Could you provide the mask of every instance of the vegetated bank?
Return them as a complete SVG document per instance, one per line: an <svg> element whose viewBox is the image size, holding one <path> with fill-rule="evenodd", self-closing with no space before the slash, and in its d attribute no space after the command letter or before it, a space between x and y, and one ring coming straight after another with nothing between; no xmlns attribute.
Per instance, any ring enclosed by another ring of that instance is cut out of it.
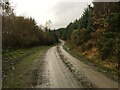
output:
<svg viewBox="0 0 120 90"><path fill-rule="evenodd" d="M7 88L22 87L22 88L27 87L31 87L35 85L36 85L37 81L38 74L39 74L38 69L42 67L44 54L49 47L54 44L58 42L58 38L56 37L54 32L52 32L46 26L45 30L38 26L36 22L33 18L28 18L21 16L16 16L13 12L13 10L9 2L5 2L1 5L3 5L4 12L2 15L2 55L2 70L3 84L3 88Z"/></svg>
<svg viewBox="0 0 120 90"><path fill-rule="evenodd" d="M93 7L90 6L90 5L85 9L83 14L81 18L77 19L73 22L70 23L66 28L62 28L58 29L58 32L56 29L56 34L62 39L66 40L66 45L63 47L67 49L66 50L71 52L71 54L79 58L79 57L83 56L81 57L88 58L83 60L83 61L90 64L91 66L95 66L95 68L97 68L102 72L104 73L109 77L115 80L118 80L119 66L119 62L120 54L119 56L120 50L120 25L118 25L120 20L120 9L119 11L120 6L118 2L93 2Z"/></svg>
<svg viewBox="0 0 120 90"><path fill-rule="evenodd" d="M2 74L3 78L1 79L3 79L2 86L4 88L30 88L35 87L38 83L38 79L40 84L41 83L42 83L43 76L42 72L43 74L44 64L44 58L46 51L52 46L41 46L39 47L35 47L27 49L19 49L9 52L5 52L3 55L3 62L2 60L3 66L2 70L3 72L3 76Z"/></svg>

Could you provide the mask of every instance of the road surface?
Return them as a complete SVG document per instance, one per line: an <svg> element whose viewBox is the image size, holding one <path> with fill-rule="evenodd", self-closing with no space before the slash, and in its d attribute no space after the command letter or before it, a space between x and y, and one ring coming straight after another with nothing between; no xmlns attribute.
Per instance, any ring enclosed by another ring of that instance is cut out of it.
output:
<svg viewBox="0 0 120 90"><path fill-rule="evenodd" d="M42 88L83 88L82 84L81 84L80 80L77 79L74 75L62 61L60 57L59 52L57 50L57 46L55 46L51 48L47 51L44 61L45 60L44 70L43 77L44 75L43 84L42 82L39 86L38 84L37 87ZM63 56L66 57L69 62L74 66L75 66L80 74L81 75L88 80L88 82L92 83L95 87L100 88L118 88L118 84L117 82L110 79L103 74L97 71L96 71L89 66L85 64L81 61L77 59L72 56L67 52L64 50L62 46L64 45L64 41L60 41L62 42L60 46L59 44L59 48Z"/></svg>
<svg viewBox="0 0 120 90"><path fill-rule="evenodd" d="M46 65L45 66L44 76L46 77L43 77L47 80L43 80L46 82L42 82L44 83L36 87L45 88L82 88L82 87L79 82L74 76L68 69L60 59L60 58L57 52L56 46L51 48L50 48L46 54L45 61Z"/></svg>

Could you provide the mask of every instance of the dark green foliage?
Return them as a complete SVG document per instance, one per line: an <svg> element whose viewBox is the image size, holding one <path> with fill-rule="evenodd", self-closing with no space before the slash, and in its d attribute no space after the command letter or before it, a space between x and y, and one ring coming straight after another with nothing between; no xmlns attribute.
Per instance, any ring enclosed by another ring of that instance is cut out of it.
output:
<svg viewBox="0 0 120 90"><path fill-rule="evenodd" d="M52 33L52 35L54 38L54 43L57 42L59 42L59 40L57 35L54 30ZM61 35L63 34L61 33L60 33Z"/></svg>
<svg viewBox="0 0 120 90"><path fill-rule="evenodd" d="M49 32L43 32L42 29L39 28L36 24L35 20L31 18L26 18L19 16L20 17L13 16L9 15L11 16L3 16L3 27L2 25L3 31L2 29L3 37L2 39L3 43L3 48L28 48L33 46L44 45L50 45L55 43L58 42L56 36L53 36L56 34L52 34Z"/></svg>
<svg viewBox="0 0 120 90"><path fill-rule="evenodd" d="M101 15L104 15L102 14L107 15L108 15L112 13L119 13L120 12L120 8L119 10L120 6L119 2L93 2L95 14L99 17L101 17Z"/></svg>
<svg viewBox="0 0 120 90"><path fill-rule="evenodd" d="M99 54L101 57L101 59L106 59L112 57L114 57L118 59L120 58L119 52L120 54L120 27L119 23L120 19L120 11L119 7L120 7L119 3L113 2L94 2L92 8L89 4L88 8L86 8L81 18L77 20L76 20L72 23L69 24L64 31L65 31L64 35L64 39L69 40L73 43L78 47L81 46L81 48L83 52L88 50L92 48L92 47L100 49L99 50Z"/></svg>
<svg viewBox="0 0 120 90"><path fill-rule="evenodd" d="M64 33L64 37L62 37L66 40L71 39L70 36L71 38L72 31L79 28L79 26L80 20L75 20L72 24L72 21L66 28Z"/></svg>
<svg viewBox="0 0 120 90"><path fill-rule="evenodd" d="M118 34L119 36L117 36L117 38L115 42L116 42L115 45L115 54L118 60L119 63L120 59L120 33Z"/></svg>
<svg viewBox="0 0 120 90"><path fill-rule="evenodd" d="M82 17L81 16L79 23L80 21L79 27L80 29L84 28L88 30L93 31L94 27L93 26L93 20L92 22L93 12L92 7L89 6L87 9L86 8Z"/></svg>
<svg viewBox="0 0 120 90"><path fill-rule="evenodd" d="M119 19L118 18L120 14L118 13L114 13L113 15L113 13L109 15L107 19L106 19L109 24L109 26L106 30L101 36L99 43L98 42L99 46L98 44L99 47L101 58L103 58L103 59L108 57L113 56L117 58L119 57L119 53L118 55L120 47L119 43L120 41L120 39L119 34L120 36L120 30L119 32L120 26L118 24L119 20L118 22Z"/></svg>
<svg viewBox="0 0 120 90"><path fill-rule="evenodd" d="M101 37L100 41L99 41L98 45L100 52L101 58L104 59L105 59L110 56L113 56L118 58L119 57L118 53L119 53L120 46L119 41L120 43L120 37L117 35L120 35L120 34L112 32L108 32L104 33Z"/></svg>
<svg viewBox="0 0 120 90"><path fill-rule="evenodd" d="M38 27L34 19L30 18L26 18L22 16L15 16L13 12L13 10L10 5L9 2L5 2L7 3L3 4L2 8L5 12L4 14L3 12L2 19L2 37L3 35L2 39L3 49L9 48L13 49L18 48L27 48L35 46L44 45L51 45L59 41L58 40L58 39L54 33L50 33L50 28L48 31L44 32L43 31L40 27ZM8 7L6 8L3 7ZM48 28L47 26L46 29Z"/></svg>
<svg viewBox="0 0 120 90"><path fill-rule="evenodd" d="M54 29L54 33L58 38L62 38L63 39L65 32L66 29L64 28L60 28L55 30Z"/></svg>
<svg viewBox="0 0 120 90"><path fill-rule="evenodd" d="M90 32L86 29L82 28L84 29L78 30L78 34L79 38L78 41L79 39L78 43L81 45L86 42L91 38Z"/></svg>
<svg viewBox="0 0 120 90"><path fill-rule="evenodd" d="M93 14L92 6L91 8L90 6L86 9L85 9L84 13L80 19L76 20L72 23L72 21L66 28L64 34L64 39L69 40L67 39L72 39L70 38L73 30L79 29L79 30L83 29L83 28L88 30L87 35L89 31L89 33L94 30L92 18ZM88 38L88 37L87 36L87 38Z"/></svg>
<svg viewBox="0 0 120 90"><path fill-rule="evenodd" d="M64 38L65 40L70 39L70 38L72 31L73 29L74 31L73 23L70 23L66 28L66 30L64 34Z"/></svg>
<svg viewBox="0 0 120 90"><path fill-rule="evenodd" d="M114 54L114 48L113 50L114 42L113 38L109 38L103 37L102 38L99 43L99 47L101 58L103 59L107 58L110 54Z"/></svg>
<svg viewBox="0 0 120 90"><path fill-rule="evenodd" d="M116 32L120 32L119 28L120 30L119 20L120 22L120 13L112 13L107 19L106 21L109 23L109 31Z"/></svg>

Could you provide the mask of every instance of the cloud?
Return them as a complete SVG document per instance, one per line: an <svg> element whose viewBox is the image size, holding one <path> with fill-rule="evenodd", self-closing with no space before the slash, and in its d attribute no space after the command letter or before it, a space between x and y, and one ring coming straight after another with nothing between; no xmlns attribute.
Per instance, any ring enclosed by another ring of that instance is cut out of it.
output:
<svg viewBox="0 0 120 90"><path fill-rule="evenodd" d="M65 0L61 2L61 0L10 0L10 3L11 1L13 7L16 14L17 15L19 16L20 15L27 17L31 17L35 19L39 26L39 24L40 24L44 25L46 21L51 20L52 22L52 23L51 27L54 28L64 27L70 23L70 22L76 20L74 19L80 18L84 10L84 8L86 8L88 3L86 2L72 2L76 0L69 0L69 3L68 0Z"/></svg>
<svg viewBox="0 0 120 90"><path fill-rule="evenodd" d="M75 20L76 19L80 18L83 13L84 9L86 8L88 3L86 2L60 2L56 4L56 7L55 5L52 11L54 11L55 21L53 24L53 27L57 28L58 27L65 26L70 23L70 22Z"/></svg>

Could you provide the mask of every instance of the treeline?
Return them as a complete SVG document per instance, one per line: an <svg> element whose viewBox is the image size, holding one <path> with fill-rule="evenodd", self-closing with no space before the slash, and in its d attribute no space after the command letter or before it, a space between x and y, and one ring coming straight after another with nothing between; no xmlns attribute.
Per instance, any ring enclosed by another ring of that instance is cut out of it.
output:
<svg viewBox="0 0 120 90"><path fill-rule="evenodd" d="M98 54L102 60L104 60L108 58L115 59L112 61L117 61L120 57L119 52L120 54L120 25L118 25L120 20L120 4L117 2L94 2L92 8L89 4L88 8L86 8L81 18L72 22L64 29L62 31L63 34L61 34L63 39L70 41L73 44L83 52L85 52L91 50L92 48L96 48L99 54Z"/></svg>
<svg viewBox="0 0 120 90"><path fill-rule="evenodd" d="M26 18L22 16L18 16L14 15L14 14L10 7L5 9L8 9L5 14L2 17L2 39L3 49L8 48L27 48L35 46L44 45L51 45L57 42L58 42L58 40L54 33L52 31L52 33L49 31L45 31L47 32L43 31L40 27L38 27L34 19L30 18ZM9 4L8 2L4 5L8 6ZM7 12L10 11L12 12Z"/></svg>

